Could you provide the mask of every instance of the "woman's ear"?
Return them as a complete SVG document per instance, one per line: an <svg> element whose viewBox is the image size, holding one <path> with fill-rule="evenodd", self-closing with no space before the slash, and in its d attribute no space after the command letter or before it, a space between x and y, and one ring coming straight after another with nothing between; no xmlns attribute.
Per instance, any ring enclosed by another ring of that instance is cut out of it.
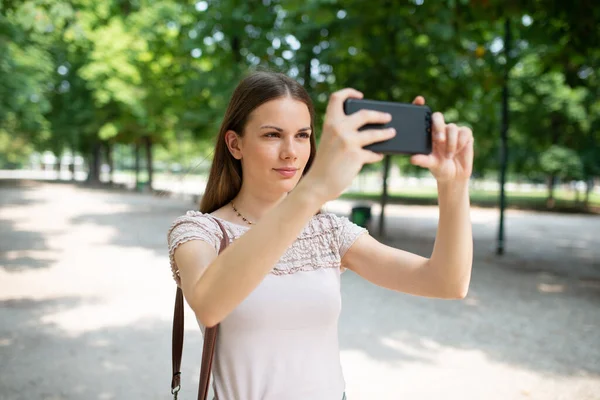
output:
<svg viewBox="0 0 600 400"><path fill-rule="evenodd" d="M242 159L241 143L241 139L236 132L232 130L228 130L225 135L225 141L228 148L233 157L238 160Z"/></svg>

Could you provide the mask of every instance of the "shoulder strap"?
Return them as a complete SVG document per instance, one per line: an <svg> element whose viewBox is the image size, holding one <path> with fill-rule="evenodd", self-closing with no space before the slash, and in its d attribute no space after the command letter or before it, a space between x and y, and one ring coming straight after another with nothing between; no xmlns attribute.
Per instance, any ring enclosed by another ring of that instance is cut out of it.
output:
<svg viewBox="0 0 600 400"><path fill-rule="evenodd" d="M177 287L174 311L172 338L172 361L173 373L171 385L171 392L176 400L181 386L181 363L184 333L184 300L181 288ZM198 400L206 400L208 393L209 384L217 334L218 325L205 329L198 395ZM217 218L212 218L218 225L222 232L223 236L220 247L219 254L226 248L229 243L229 237L222 223Z"/></svg>

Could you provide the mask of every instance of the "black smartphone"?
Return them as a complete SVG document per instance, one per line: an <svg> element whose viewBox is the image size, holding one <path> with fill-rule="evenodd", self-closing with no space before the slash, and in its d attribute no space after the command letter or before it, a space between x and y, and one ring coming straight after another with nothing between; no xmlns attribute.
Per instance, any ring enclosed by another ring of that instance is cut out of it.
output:
<svg viewBox="0 0 600 400"><path fill-rule="evenodd" d="M358 130L385 128L392 127L396 129L396 136L389 140L378 142L367 146L364 148L375 152L385 154L430 154L432 150L431 118L432 112L428 106L405 103L381 101L351 98L346 100L344 104L344 112L348 115L363 109L369 109L388 113L392 115L392 120L386 124L369 124L362 127Z"/></svg>

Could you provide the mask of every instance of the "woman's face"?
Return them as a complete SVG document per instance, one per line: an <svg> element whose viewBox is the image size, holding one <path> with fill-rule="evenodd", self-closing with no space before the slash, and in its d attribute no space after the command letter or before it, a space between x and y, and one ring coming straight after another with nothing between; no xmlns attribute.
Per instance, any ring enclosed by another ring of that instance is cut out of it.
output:
<svg viewBox="0 0 600 400"><path fill-rule="evenodd" d="M237 140L229 135L228 140L234 156L242 162L244 184L249 184L263 193L275 196L279 196L291 191L296 185L301 177L310 155L311 119L307 104L289 97L283 97L263 104L252 112L248 120L242 137Z"/></svg>

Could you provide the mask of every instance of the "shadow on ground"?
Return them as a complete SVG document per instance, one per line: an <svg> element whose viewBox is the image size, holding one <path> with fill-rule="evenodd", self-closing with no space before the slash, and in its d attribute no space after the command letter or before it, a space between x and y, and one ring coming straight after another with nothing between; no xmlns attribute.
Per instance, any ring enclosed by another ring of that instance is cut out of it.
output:
<svg viewBox="0 0 600 400"><path fill-rule="evenodd" d="M597 302L600 296L600 288L591 277L584 278L565 268L562 262L569 259L569 253L558 260L531 247L529 255L525 253L529 242L535 242L538 231L513 239L513 248L503 260L512 268L507 268L492 255L494 236L486 222L474 222L475 248L475 269L468 299L462 301L427 299L393 293L369 284L350 272L345 276L343 285L344 307L340 328L342 349L360 349L374 358L394 363L417 361L430 362L438 350L428 346L432 342L448 348L479 351L497 362L558 375L600 374L600 364L593 348L594 327L600 326L598 314L590 314L591 303ZM166 232L173 219L191 209L186 203L127 194L126 202L131 208L125 212L110 214L87 214L74 219L73 223L89 223L120 227L119 237L114 237L112 245L152 248L159 255L166 254ZM396 227L384 242L428 257L433 247L437 225L437 219L424 217L414 218L388 217L388 225ZM536 272L506 260L517 252L515 262L521 257L538 266ZM581 270L589 267L586 257L574 257L570 260ZM546 238L557 242L562 239L558 233ZM390 341L401 342L400 351ZM595 244L586 236L586 247ZM515 227L521 228L527 221L519 221Z"/></svg>
<svg viewBox="0 0 600 400"><path fill-rule="evenodd" d="M139 320L125 326L109 326L85 332L70 332L46 320L51 316L93 303L95 301L76 297L62 297L46 300L23 299L0 301L0 321L6 321L9 317L12 322L11 326L0 324L0 400L54 399L170 399L171 360L170 355L171 326L169 321L149 320ZM185 338L181 398L195 398L199 368L201 352L200 334L188 331ZM17 374L13 371L29 371L25 374Z"/></svg>
<svg viewBox="0 0 600 400"><path fill-rule="evenodd" d="M33 198L33 194L40 190L40 185L38 182L26 180L21 181L19 180L0 180L0 203L2 207L21 206L28 206L43 203L44 200Z"/></svg>
<svg viewBox="0 0 600 400"><path fill-rule="evenodd" d="M538 372L567 376L600 376L600 353L596 343L597 331L600 326L600 314L596 311L600 295L600 285L594 281L580 280L545 272L531 272L505 268L488 262L476 254L470 290L465 300L428 299L397 293L374 286L350 271L344 274L342 287L343 311L340 324L342 350L362 350L373 358L396 365L411 361L430 363L442 349L455 349L479 352L486 358L494 362ZM431 250L430 242L417 239L403 238L402 249L426 256Z"/></svg>
<svg viewBox="0 0 600 400"><path fill-rule="evenodd" d="M32 269L46 268L57 260L49 256L47 238L39 231L19 229L12 214L14 209L44 204L47 200L36 198L32 195L39 190L39 185L32 181L22 181L0 180L0 211L6 217L0 217L0 263L0 267L9 272L13 272Z"/></svg>
<svg viewBox="0 0 600 400"><path fill-rule="evenodd" d="M343 310L340 325L341 350L357 350L376 360L396 365L414 362L433 363L442 350L453 349L474 351L493 362L547 374L600 377L600 350L597 345L600 316L597 310L600 288L591 280L569 272L586 263L567 252L544 253L535 244L539 233L514 245L511 251L527 252L524 257L539 265L540 270L520 269L517 258L511 269L490 257L495 230L488 223L475 221L474 228L476 251L471 289L467 298L461 301L419 298L392 292L372 285L351 272L346 272L342 279ZM0 362L0 389L7 387L10 378L20 384L10 384L11 393L0 390L0 399L42 398L57 399L168 398L170 371L171 321L143 320L124 326L111 326L73 334L48 321L48 316L86 305L90 300L72 296L49 300L10 300L0 303L0 321L16 321L10 326L0 322L0 357L9 363ZM166 233L174 219L194 207L188 202L129 193L104 193L99 190L93 194L119 211L105 213L91 208L72 218L68 223L111 227L114 232L106 244L128 248L151 249L156 256L165 257L167 253ZM388 225L397 227L388 244L429 257L433 244L437 220L433 218L408 218L390 217ZM187 334L184 355L184 391L181 398L190 398L195 390L199 354L200 336ZM556 222L562 231L549 235L555 243L568 238L564 245L577 242L577 230L565 231L566 221L561 219ZM33 248L45 238L43 231L20 236L15 236L23 249ZM585 232L582 243L586 246L598 246L598 242ZM13 370L31 370L32 374L11 376ZM30 387L22 396L15 388ZM566 270L563 260L572 260Z"/></svg>
<svg viewBox="0 0 600 400"><path fill-rule="evenodd" d="M187 211L182 208L167 204L162 205L160 200L129 193L126 204L121 204L126 210L107 214L93 213L81 215L71 219L70 223L75 225L82 224L91 224L101 226L114 227L118 226L118 234L114 235L108 244L125 247L137 248L141 247L155 251L156 256L164 256L168 254L167 239L167 233L174 219Z"/></svg>
<svg viewBox="0 0 600 400"><path fill-rule="evenodd" d="M55 262L57 258L49 257L48 247L44 236L38 232L17 230L11 220L0 219L0 237L4 238L0 242L0 267L9 272L16 272L31 269L47 268Z"/></svg>

